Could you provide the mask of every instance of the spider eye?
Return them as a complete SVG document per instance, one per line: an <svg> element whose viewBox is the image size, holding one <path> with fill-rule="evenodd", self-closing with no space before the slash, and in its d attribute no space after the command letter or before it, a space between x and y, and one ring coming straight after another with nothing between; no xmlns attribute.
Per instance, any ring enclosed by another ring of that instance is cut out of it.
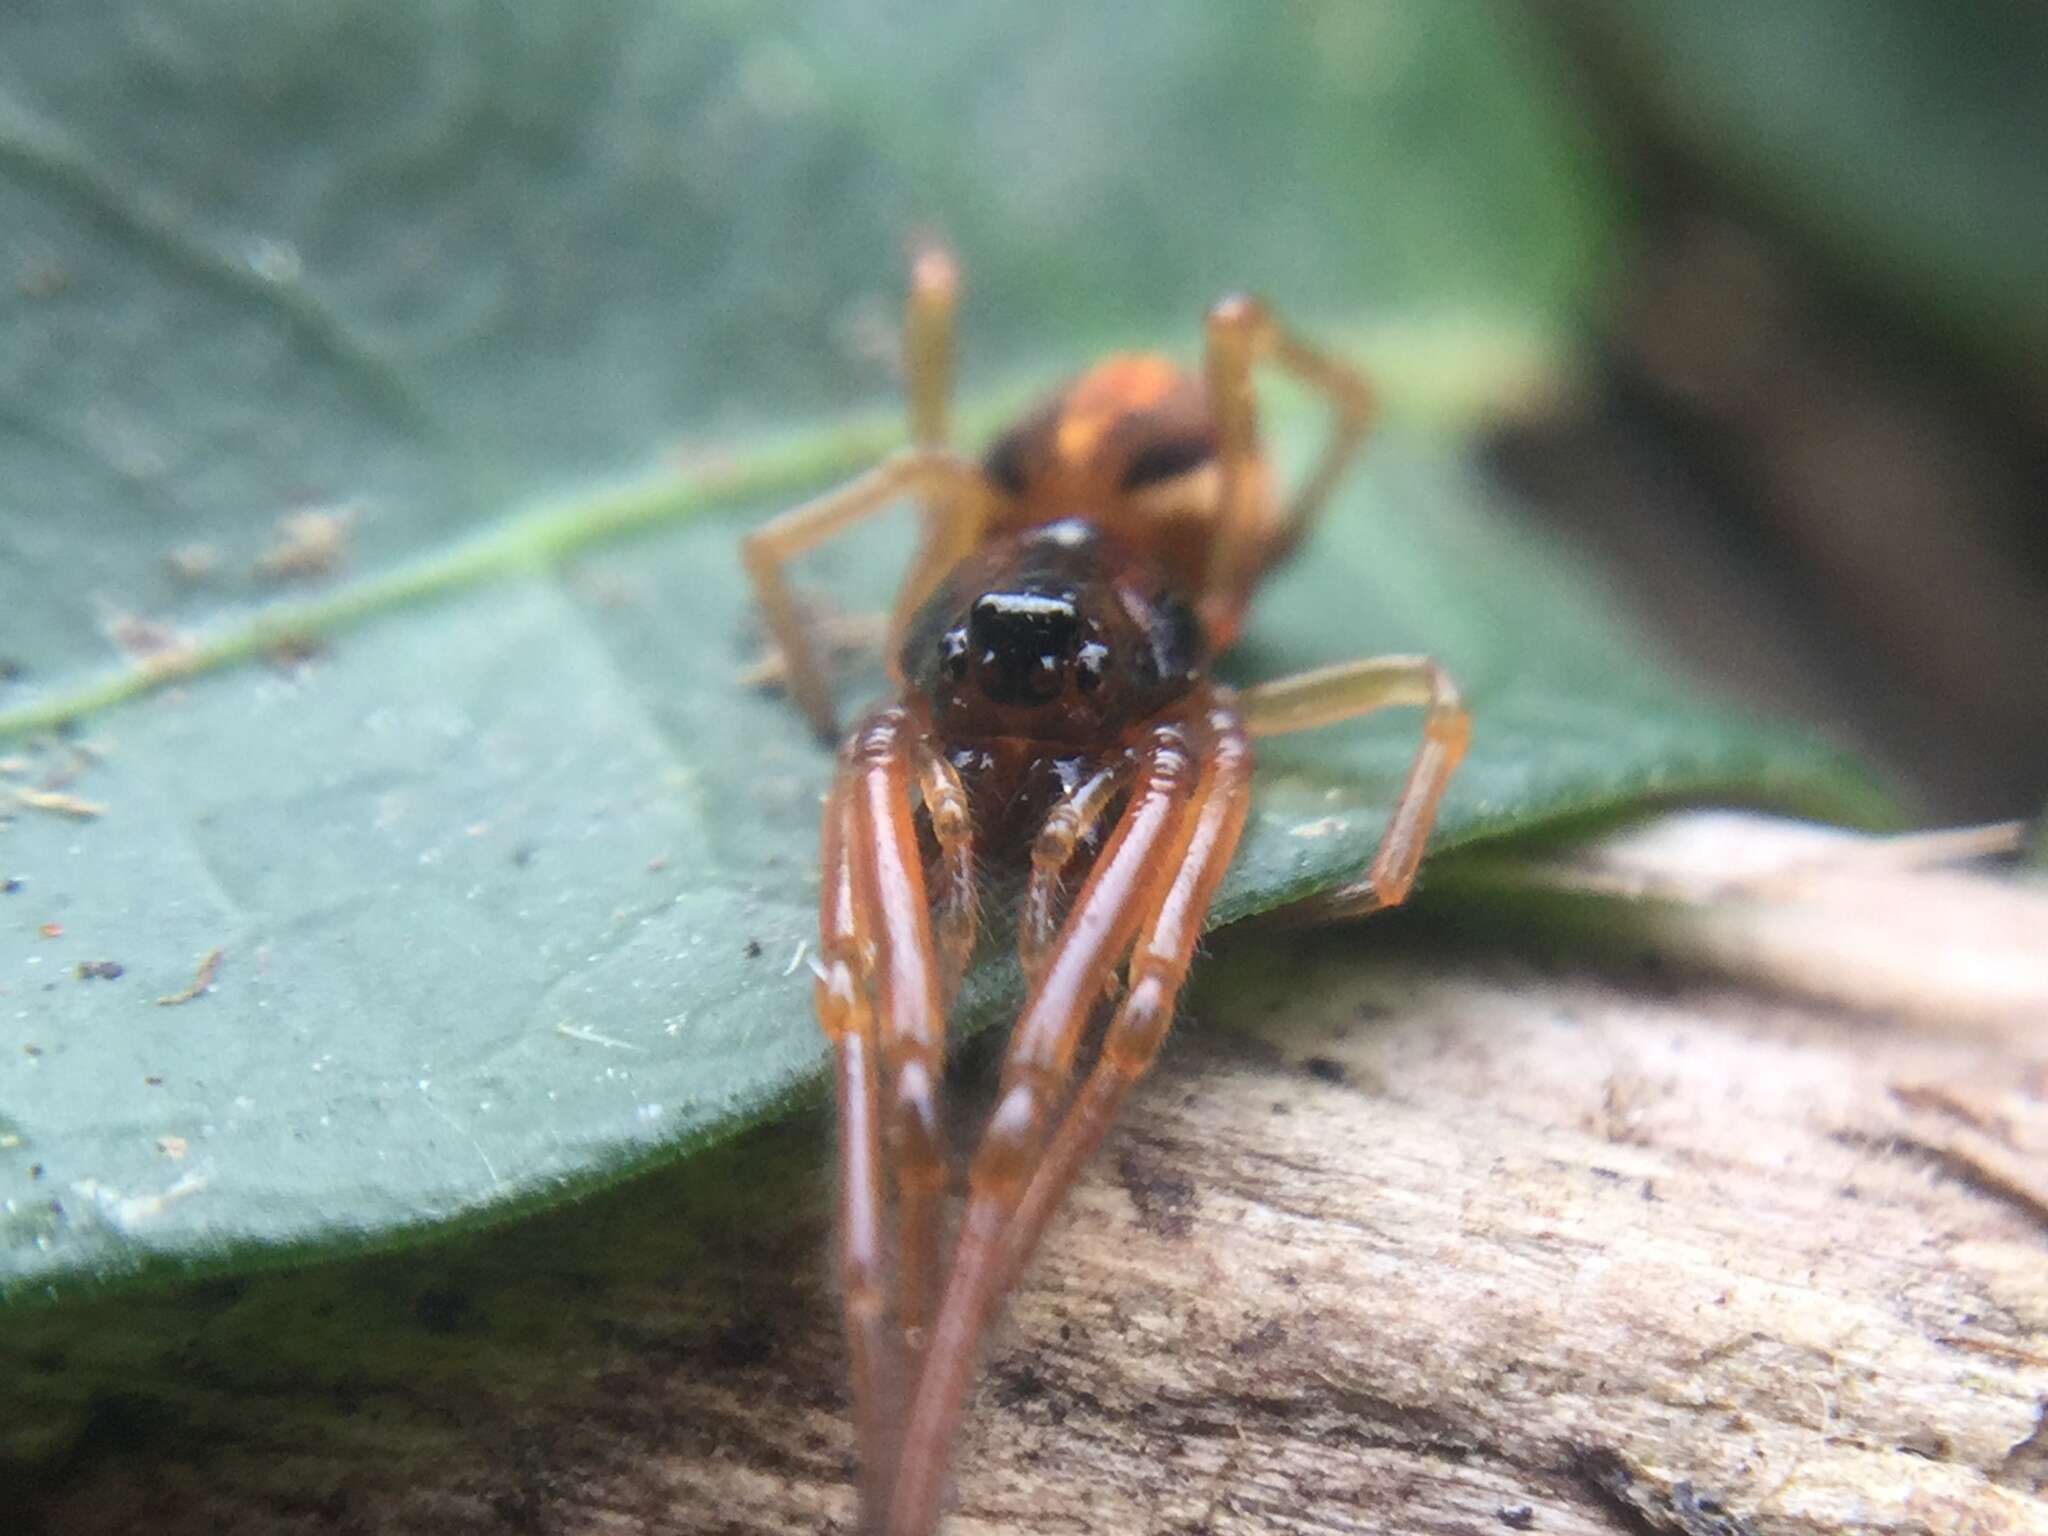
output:
<svg viewBox="0 0 2048 1536"><path fill-rule="evenodd" d="M1120 482L1120 489L1129 492L1175 479L1197 469L1214 458L1214 443L1205 436L1161 437L1140 447L1127 464Z"/></svg>
<svg viewBox="0 0 2048 1536"><path fill-rule="evenodd" d="M946 632L940 642L940 669L943 676L950 682L957 684L965 681L968 673L969 640L965 628L957 627Z"/></svg>
<svg viewBox="0 0 2048 1536"><path fill-rule="evenodd" d="M976 600L968 620L968 649L973 653L978 687L991 703L1035 706L1059 696L1064 668L1073 660L1082 625L1071 593L989 592Z"/></svg>
<svg viewBox="0 0 2048 1536"><path fill-rule="evenodd" d="M1092 693L1099 689L1102 684L1109 657L1109 648L1099 642L1091 641L1081 646L1075 655L1075 674L1077 687L1084 693Z"/></svg>

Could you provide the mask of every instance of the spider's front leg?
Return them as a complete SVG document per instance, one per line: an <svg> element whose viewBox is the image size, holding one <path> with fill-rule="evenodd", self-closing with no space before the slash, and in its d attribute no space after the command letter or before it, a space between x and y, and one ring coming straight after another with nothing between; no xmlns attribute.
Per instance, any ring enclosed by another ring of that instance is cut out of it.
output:
<svg viewBox="0 0 2048 1536"><path fill-rule="evenodd" d="M874 938L873 989L880 1022L887 1147L895 1185L899 1234L896 1282L898 1323L907 1339L919 1341L928 1322L939 1263L941 1206L947 1181L940 1109L944 1070L946 969L934 939L930 899L914 816L916 771L922 756L930 766L921 731L905 709L890 706L876 712L856 732L848 748L856 903L864 910ZM953 847L955 869L966 859L963 796L959 821L937 816L943 847ZM948 880L949 901L957 894Z"/></svg>
<svg viewBox="0 0 2048 1536"><path fill-rule="evenodd" d="M815 989L816 1012L834 1055L838 1145L838 1214L840 1289L862 1479L861 1501L864 1512L884 1508L895 1450L893 1406L901 1400L907 1381L900 1337L891 1325L888 1306L887 1193L884 1181L876 1021L870 1001L873 951L867 894L872 885L853 811L854 769L846 752L822 822L821 953Z"/></svg>
<svg viewBox="0 0 2048 1536"><path fill-rule="evenodd" d="M840 1123L839 1190L843 1300L862 1462L864 1523L877 1530L886 1499L911 1354L929 1321L940 1261L940 1218L946 1178L940 1116L945 1034L944 1000L972 943L971 828L958 780L906 711L893 706L870 716L844 747L824 822L818 1015L835 1052ZM923 798L942 854L941 943L936 943L913 807ZM894 1327L888 1318L885 1163L894 1174L898 1230Z"/></svg>
<svg viewBox="0 0 2048 1536"><path fill-rule="evenodd" d="M1100 1055L1066 1113L1029 1182L1009 1228L997 1293L1007 1292L1028 1263L1054 1211L1103 1140L1131 1086L1148 1070L1170 1027L1175 1005L1216 893L1238 845L1249 810L1253 760L1248 732L1233 703L1220 695L1209 706L1206 726L1210 745L1203 780L1197 789L1191 825L1163 895L1139 933L1128 969L1124 996L1105 1034Z"/></svg>
<svg viewBox="0 0 2048 1536"><path fill-rule="evenodd" d="M1050 1211L1104 1131L1125 1086L1142 1072L1163 1038L1208 905L1242 828L1251 764L1248 739L1226 697L1207 697L1189 721L1156 726L1138 759L1128 804L1043 964L1009 1044L994 1111L973 1161L960 1238L907 1425L888 1524L892 1536L926 1536L939 1518L949 1455L983 1333L1001 1295ZM1054 1117L1071 1078L1074 1055L1096 1002L1135 941L1129 984L1095 1071L1055 1135Z"/></svg>

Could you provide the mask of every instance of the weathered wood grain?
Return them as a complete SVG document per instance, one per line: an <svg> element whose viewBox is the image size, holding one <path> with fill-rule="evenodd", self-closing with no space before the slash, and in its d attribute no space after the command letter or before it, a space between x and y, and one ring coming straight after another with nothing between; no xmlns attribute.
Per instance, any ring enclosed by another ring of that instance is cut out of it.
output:
<svg viewBox="0 0 2048 1536"><path fill-rule="evenodd" d="M2048 1024L2021 990L1945 1010L1939 987L1898 1009L1825 981L1827 957L1761 982L1629 964L1558 970L1379 924L1340 934L1231 940L1176 1041L1050 1240L993 1353L962 1457L954 1532L1415 1533L1682 1536L2048 1532ZM731 1532L851 1529L851 1447L825 1262L827 1142L807 1119L521 1228L412 1255L0 1318L10 1529L73 1532ZM2023 979L2045 898L1967 879ZM1931 925L1919 896L1871 906L1845 955L1866 950L1886 920L1902 956Z"/></svg>

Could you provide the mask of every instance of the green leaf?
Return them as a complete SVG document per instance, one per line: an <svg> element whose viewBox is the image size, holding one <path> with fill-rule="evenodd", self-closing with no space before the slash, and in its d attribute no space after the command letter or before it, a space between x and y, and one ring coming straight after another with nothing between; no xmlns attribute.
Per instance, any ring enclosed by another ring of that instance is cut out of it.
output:
<svg viewBox="0 0 2048 1536"><path fill-rule="evenodd" d="M32 0L0 20L0 218L17 277L0 295L0 651L22 674L0 697L16 813L0 838L0 1289L19 1298L128 1275L274 1262L529 1210L701 1143L805 1093L822 1064L802 961L815 917L814 818L831 763L787 707L735 681L757 642L734 551L744 523L884 450L885 342L904 230L940 219L970 261L969 353L981 426L1029 383L1128 337L1192 350L1205 301L1249 278L1298 314L1345 317L1342 341L1381 370L1393 419L1308 556L1276 582L1236 669L1246 678L1384 649L1434 649L1468 682L1479 717L1473 756L1446 806L1441 846L1695 792L1871 814L1862 781L1804 741L1730 720L1672 685L1586 582L1513 521L1450 428L1558 381L1549 324L1596 274L1606 208L1522 41L1476 11L1034 9L1010 19L930 16L912 38L850 13L637 0L518 8L373 0L275 12L213 0L127 7L119 22ZM1363 863L1412 744L1412 722L1391 720L1270 745L1251 839L1222 901L1237 916L1326 884ZM348 566L304 595L250 577L281 513L310 504L350 520ZM902 524L807 566L852 609L883 603L906 548ZM125 613L177 631L172 663L123 661L106 638ZM1279 391L1280 454L1297 462L1316 418ZM76 821L33 792L51 776L105 813ZM165 1007L215 949L225 957L211 990ZM165 556L201 544L214 574L181 581ZM1007 972L978 979L978 1017L999 1010Z"/></svg>

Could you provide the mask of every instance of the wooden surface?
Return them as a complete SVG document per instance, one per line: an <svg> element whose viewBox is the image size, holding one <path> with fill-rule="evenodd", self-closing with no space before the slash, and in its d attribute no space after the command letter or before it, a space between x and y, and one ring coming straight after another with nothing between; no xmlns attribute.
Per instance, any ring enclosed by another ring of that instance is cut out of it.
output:
<svg viewBox="0 0 2048 1536"><path fill-rule="evenodd" d="M964 1448L953 1533L1550 1532L1550 1536L2048 1532L2048 895L1975 878L1806 853L1673 888L1646 961L1532 965L1529 945L1479 951L1385 923L1334 934L1225 940L1179 1034L1048 1243L993 1353ZM850 1530L850 1442L825 1257L828 1142L809 1117L521 1228L407 1256L0 1318L0 1395L11 1404L0 1466L30 1532L720 1532ZM1566 883L1608 892L1648 869L1699 868L1700 853L1581 857ZM1937 980L1900 1000L1871 996L1873 953ZM1941 912L1973 902L1969 933L1915 967ZM1746 941L1803 922L1817 935L1784 964ZM1851 893L1869 909L1849 925L1813 915Z"/></svg>

